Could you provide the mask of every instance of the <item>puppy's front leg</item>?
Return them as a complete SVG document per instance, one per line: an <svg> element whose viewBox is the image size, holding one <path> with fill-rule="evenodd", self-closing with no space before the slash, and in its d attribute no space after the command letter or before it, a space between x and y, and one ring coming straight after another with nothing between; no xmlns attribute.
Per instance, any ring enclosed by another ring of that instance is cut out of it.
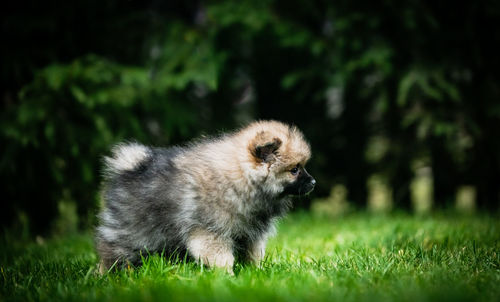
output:
<svg viewBox="0 0 500 302"><path fill-rule="evenodd" d="M267 238L263 238L261 239L256 241L251 244L247 253L247 260L251 262L256 265L260 265L261 262L264 258L265 254L265 250L267 242Z"/></svg>
<svg viewBox="0 0 500 302"><path fill-rule="evenodd" d="M235 259L233 253L232 241L222 237L202 229L197 229L190 234L187 244L187 247L190 254L193 257L198 261L211 267L225 268L231 275Z"/></svg>

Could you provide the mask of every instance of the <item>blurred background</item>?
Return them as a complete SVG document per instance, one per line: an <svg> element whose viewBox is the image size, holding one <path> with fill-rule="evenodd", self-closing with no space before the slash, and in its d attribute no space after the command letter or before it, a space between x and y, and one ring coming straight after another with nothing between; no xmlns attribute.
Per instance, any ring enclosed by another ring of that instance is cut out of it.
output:
<svg viewBox="0 0 500 302"><path fill-rule="evenodd" d="M312 145L313 156L308 169L319 182L313 194L296 202L295 207L334 215L356 210L379 212L398 211L425 213L442 210L498 212L500 197L500 1L447 2L437 1L320 1L308 0L244 1L113 1L12 1L2 5L0 168L2 201L0 222L3 228L30 234L62 233L92 227L100 203L101 159L115 142L133 139L146 144L165 145L180 144L198 136L233 129L255 119L275 119L295 124L303 130Z"/></svg>

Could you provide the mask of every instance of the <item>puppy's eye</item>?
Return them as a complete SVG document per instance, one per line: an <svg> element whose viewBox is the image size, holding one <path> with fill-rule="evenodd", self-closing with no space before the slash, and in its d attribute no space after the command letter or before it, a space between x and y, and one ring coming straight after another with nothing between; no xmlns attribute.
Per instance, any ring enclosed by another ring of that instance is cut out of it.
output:
<svg viewBox="0 0 500 302"><path fill-rule="evenodd" d="M292 175L297 175L299 171L299 168L297 167L295 167L291 169L290 172Z"/></svg>

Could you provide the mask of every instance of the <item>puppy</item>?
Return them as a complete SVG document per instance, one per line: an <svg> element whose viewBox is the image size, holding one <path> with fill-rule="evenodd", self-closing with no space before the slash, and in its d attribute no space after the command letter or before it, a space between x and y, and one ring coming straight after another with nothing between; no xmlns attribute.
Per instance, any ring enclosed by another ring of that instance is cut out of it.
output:
<svg viewBox="0 0 500 302"><path fill-rule="evenodd" d="M111 157L105 157L105 178L103 190L104 206L99 216L99 224L96 231L96 246L101 259L100 270L104 272L113 266L121 267L126 264L139 265L142 256L154 253L180 253L211 267L221 267L231 272L235 260L257 263L264 258L267 238L273 234L276 220L287 212L291 204L290 196L306 194L313 190L316 181L304 168L311 154L310 147L303 135L297 128L275 121L258 121L238 131L213 138L205 138L181 147L162 148L150 147L135 143L118 144L113 148Z"/></svg>

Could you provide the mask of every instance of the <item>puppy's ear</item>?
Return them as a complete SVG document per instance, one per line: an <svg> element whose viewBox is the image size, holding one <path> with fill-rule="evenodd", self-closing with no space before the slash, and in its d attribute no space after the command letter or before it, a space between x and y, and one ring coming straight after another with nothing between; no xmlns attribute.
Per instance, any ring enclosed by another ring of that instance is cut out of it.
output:
<svg viewBox="0 0 500 302"><path fill-rule="evenodd" d="M270 162L275 159L276 152L283 142L277 137L273 137L268 133L263 131L258 133L252 142L250 143L249 148L252 155L260 162Z"/></svg>

